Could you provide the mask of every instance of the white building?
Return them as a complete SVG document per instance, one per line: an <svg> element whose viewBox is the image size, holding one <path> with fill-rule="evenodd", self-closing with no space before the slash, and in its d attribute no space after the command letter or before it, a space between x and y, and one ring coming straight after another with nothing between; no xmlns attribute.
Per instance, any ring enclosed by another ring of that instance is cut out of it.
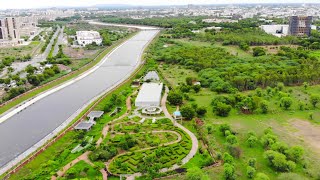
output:
<svg viewBox="0 0 320 180"><path fill-rule="evenodd" d="M261 25L260 28L264 31L269 34L271 34L278 37L287 36L289 33L289 25Z"/></svg>
<svg viewBox="0 0 320 180"><path fill-rule="evenodd" d="M102 39L99 33L100 32L94 31L77 31L76 34L76 38L79 45L84 46L89 45L87 44L92 44L94 41L97 45L101 45L102 41Z"/></svg>
<svg viewBox="0 0 320 180"><path fill-rule="evenodd" d="M141 88L137 97L135 101L135 106L139 108L154 106L160 106L161 98L161 93L163 88L163 84L161 83L144 83L141 87Z"/></svg>

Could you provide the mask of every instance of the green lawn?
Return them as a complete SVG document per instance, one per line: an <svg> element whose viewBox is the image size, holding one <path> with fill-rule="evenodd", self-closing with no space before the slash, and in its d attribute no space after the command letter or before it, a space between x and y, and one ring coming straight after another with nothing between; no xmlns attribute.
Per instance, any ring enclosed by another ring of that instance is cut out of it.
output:
<svg viewBox="0 0 320 180"><path fill-rule="evenodd" d="M31 42L29 45L23 46L8 47L4 47L0 48L0 59L1 59L8 56L19 57L21 57L29 54L32 55L33 55L33 51L34 53L37 49L40 42L36 41L35 42Z"/></svg>
<svg viewBox="0 0 320 180"><path fill-rule="evenodd" d="M102 174L96 169L90 165L88 164L84 161L80 161L77 163L67 171L65 176L61 178L58 178L58 180L76 179L84 178L91 179L102 179Z"/></svg>
<svg viewBox="0 0 320 180"><path fill-rule="evenodd" d="M237 46L230 46L232 45L227 46L223 46L222 43L218 42L212 44L208 42L204 42L191 40L187 39L177 39L174 41L184 43L188 43L197 46L209 46L217 48L222 48L224 49L231 54L241 57L245 58L249 58L252 57L252 54L248 52L246 52L242 50Z"/></svg>

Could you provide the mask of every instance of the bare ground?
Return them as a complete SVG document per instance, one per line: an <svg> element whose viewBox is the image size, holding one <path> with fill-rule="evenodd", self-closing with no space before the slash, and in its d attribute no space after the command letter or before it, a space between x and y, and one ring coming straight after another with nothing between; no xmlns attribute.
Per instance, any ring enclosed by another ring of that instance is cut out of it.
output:
<svg viewBox="0 0 320 180"><path fill-rule="evenodd" d="M319 152L320 152L320 126L311 124L310 122L298 119L293 119L290 123L293 127L297 129L297 131L292 133L294 134L293 135L302 137L305 141L308 144L312 147L318 150L316 151Z"/></svg>

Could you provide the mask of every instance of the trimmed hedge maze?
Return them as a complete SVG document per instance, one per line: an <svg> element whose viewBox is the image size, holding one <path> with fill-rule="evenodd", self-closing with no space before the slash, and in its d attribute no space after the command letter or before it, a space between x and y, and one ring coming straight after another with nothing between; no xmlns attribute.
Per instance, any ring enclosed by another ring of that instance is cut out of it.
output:
<svg viewBox="0 0 320 180"><path fill-rule="evenodd" d="M190 137L184 132L180 129L174 126L169 119L160 119L162 120L157 120L157 122L153 124L148 120L141 125L141 130L145 130L147 129L151 131L168 130L174 131L180 134L182 138L180 142L173 144L165 146L161 145L161 146L154 147L151 149L144 150L140 148L140 150L135 148L131 149L126 153L117 157L111 161L109 167L109 171L113 174L117 175L122 174L132 174L140 172L143 173L157 172L163 168L169 168L176 164L181 164L182 159L191 151L192 143ZM121 131L126 129L118 127L116 131ZM149 141L145 139L144 141Z"/></svg>

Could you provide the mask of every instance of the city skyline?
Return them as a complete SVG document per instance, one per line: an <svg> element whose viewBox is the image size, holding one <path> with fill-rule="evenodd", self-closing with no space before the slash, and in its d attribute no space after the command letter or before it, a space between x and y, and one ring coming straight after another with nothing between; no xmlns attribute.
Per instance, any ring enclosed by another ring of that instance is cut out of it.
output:
<svg viewBox="0 0 320 180"><path fill-rule="evenodd" d="M40 1L32 0L25 1L19 0L13 0L11 1L6 1L0 2L0 9L27 9L38 8L61 7L88 7L97 5L101 4L112 5L124 5L143 6L147 6L170 5L176 5L199 4L203 4L201 5L210 4L258 4L275 3L279 4L279 3L283 4L288 3L319 3L319 0L285 0L280 2L276 0L265 0L263 3L259 0L248 0L244 1L240 0L227 0L229 1L221 0L197 0L199 1L193 0L162 0L164 1L156 0L125 0L121 1L117 0L80 0L76 1L70 0L55 0L57 1L45 0Z"/></svg>

